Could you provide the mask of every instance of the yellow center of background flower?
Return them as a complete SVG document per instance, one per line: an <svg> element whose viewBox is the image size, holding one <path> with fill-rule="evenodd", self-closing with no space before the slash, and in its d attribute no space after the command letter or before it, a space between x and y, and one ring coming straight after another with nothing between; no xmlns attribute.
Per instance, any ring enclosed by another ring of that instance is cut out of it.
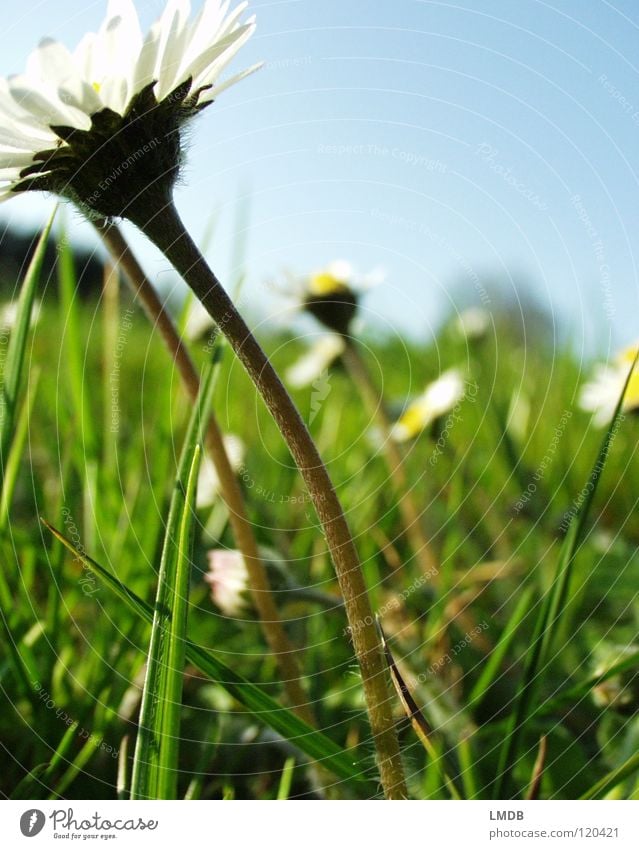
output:
<svg viewBox="0 0 639 849"><path fill-rule="evenodd" d="M623 409L627 410L639 407L639 368L635 367L631 376L624 396ZM620 365L631 367L634 362L637 355L638 348L637 344L626 348L618 355L617 360Z"/></svg>
<svg viewBox="0 0 639 849"><path fill-rule="evenodd" d="M322 296L347 292L349 288L346 282L338 279L334 276L325 272L313 275L310 279L309 284L309 292L314 295Z"/></svg>

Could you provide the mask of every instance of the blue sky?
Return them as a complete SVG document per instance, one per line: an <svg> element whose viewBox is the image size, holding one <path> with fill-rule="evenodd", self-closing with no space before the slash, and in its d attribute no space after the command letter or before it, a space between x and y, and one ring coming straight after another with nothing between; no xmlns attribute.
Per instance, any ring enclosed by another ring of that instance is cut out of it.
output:
<svg viewBox="0 0 639 849"><path fill-rule="evenodd" d="M188 164L176 200L195 236L202 236L215 215L215 236L207 256L224 279L232 279L237 223L247 202L251 211L246 232L248 288L256 316L276 309L278 302L263 281L277 280L284 268L302 272L342 256L364 270L383 266L389 280L367 298L370 320L427 337L449 311L482 301L478 280L500 278L515 295L527 288L567 326L576 349L608 349L638 338L639 146L639 10L635 3L573 0L467 0L461 3L386 0L382 2L298 0L250 3L258 18L258 32L236 61L236 68L262 58L264 69L224 94L192 128ZM27 54L42 35L53 35L73 47L85 30L98 27L107 2L79 4L64 0L25 0L6 14L0 74L21 71ZM0 209L5 220L42 222L51 200L24 197ZM152 277L160 283L169 279L167 265L135 234L131 235ZM145 25L160 13L162 1L138 3ZM73 212L68 225L77 239L91 239L90 231Z"/></svg>

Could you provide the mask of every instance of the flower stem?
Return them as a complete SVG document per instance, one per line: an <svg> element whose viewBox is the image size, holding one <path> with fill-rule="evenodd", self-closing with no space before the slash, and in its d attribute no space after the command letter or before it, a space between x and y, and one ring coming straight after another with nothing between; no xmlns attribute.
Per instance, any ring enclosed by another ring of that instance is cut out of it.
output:
<svg viewBox="0 0 639 849"><path fill-rule="evenodd" d="M251 524L248 518L239 484L231 466L216 417L211 410L205 435L205 444L217 472L222 497L226 504L235 541L243 557L248 572L250 589L266 641L278 664L288 698L293 710L309 724L314 725L315 721L308 699L300 683L300 671L295 651L289 640L279 616L263 561L260 556ZM165 345L177 367L186 391L194 402L199 392L199 376L188 351L178 333L174 324L117 225L96 225L99 233L115 261L119 264L131 288L139 299L149 319L159 330Z"/></svg>
<svg viewBox="0 0 639 849"><path fill-rule="evenodd" d="M364 692L383 790L388 799L407 798L407 792L391 704L386 667L359 560L345 516L325 467L300 415L267 357L186 230L174 205L171 201L149 217L140 215L133 218L134 222L163 253L195 293L225 336L258 390L281 432L304 479L322 525L343 596L355 651L361 671Z"/></svg>
<svg viewBox="0 0 639 849"><path fill-rule="evenodd" d="M373 381L355 340L347 336L343 336L345 347L342 353L342 359L353 381L358 388L363 399L382 431L382 446L388 471L398 498L398 506L406 536L425 576L432 578L435 583L439 572L436 559L422 525L422 511L418 510L414 500L407 476L402 453L390 435L391 423L382 398Z"/></svg>

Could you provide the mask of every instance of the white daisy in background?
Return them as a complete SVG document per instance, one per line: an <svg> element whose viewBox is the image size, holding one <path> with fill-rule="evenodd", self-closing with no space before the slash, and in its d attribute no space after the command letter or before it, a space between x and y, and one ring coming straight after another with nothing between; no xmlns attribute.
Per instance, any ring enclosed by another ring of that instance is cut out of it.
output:
<svg viewBox="0 0 639 849"><path fill-rule="evenodd" d="M225 615L231 617L254 616L255 612L250 593L248 572L241 552L231 549L212 549L207 554L209 568L203 579L210 585L212 600ZM288 603L301 601L318 605L328 610L335 610L344 606L341 598L313 587L299 586L291 580L287 564L275 550L260 545L259 553L267 571L271 587L278 595L278 605L282 606Z"/></svg>
<svg viewBox="0 0 639 849"><path fill-rule="evenodd" d="M240 23L246 2L229 12L229 2L206 0L200 12L192 19L189 0L170 0L158 21L143 36L132 0L109 0L106 19L97 33L87 34L73 52L52 39L45 39L30 56L24 73L0 81L0 199L29 189L51 191L74 201L89 214L102 217L125 216L135 221L170 198L182 159L181 127L223 91L258 67L254 66L219 83L221 73L255 29L254 18Z"/></svg>
<svg viewBox="0 0 639 849"><path fill-rule="evenodd" d="M220 490L220 482L213 462L206 454L202 459L198 479L196 505L198 509L211 506L219 496ZM243 441L238 437L232 434L227 434L223 439L225 449L232 469L237 472L243 464L246 451Z"/></svg>
<svg viewBox="0 0 639 849"><path fill-rule="evenodd" d="M639 344L626 348L617 355L611 364L601 365L596 366L592 379L583 385L579 398L579 404L582 409L593 414L594 423L600 427L607 425L611 420L622 392L627 377L636 357ZM622 409L627 412L639 408L639 370L635 369L630 379L623 401Z"/></svg>
<svg viewBox="0 0 639 849"><path fill-rule="evenodd" d="M216 324L199 299L192 297L189 307L184 327L184 336L191 342L196 342L200 340L212 331Z"/></svg>
<svg viewBox="0 0 639 849"><path fill-rule="evenodd" d="M298 308L309 313L327 328L341 335L348 335L352 329L352 324L357 312L361 295L383 281L385 276L381 269L365 274L358 273L351 263L345 260L334 260L325 267L316 270L307 275L290 277L290 287L296 295Z"/></svg>
<svg viewBox="0 0 639 849"><path fill-rule="evenodd" d="M235 550L215 549L208 552L209 571L204 575L204 579L210 586L212 600L225 615L231 617L237 617L248 612L251 607L248 583L248 572L241 552Z"/></svg>
<svg viewBox="0 0 639 849"><path fill-rule="evenodd" d="M479 307L470 307L458 314L454 322L454 328L457 334L468 341L474 341L483 338L487 333L491 326L491 318L490 314L486 309Z"/></svg>
<svg viewBox="0 0 639 849"><path fill-rule="evenodd" d="M459 369L453 368L443 373L434 381L428 385L424 392L409 405L391 428L391 438L398 442L405 442L415 438L425 429L442 416L450 412L463 397L465 393L465 382L463 372Z"/></svg>
<svg viewBox="0 0 639 849"><path fill-rule="evenodd" d="M292 388L301 389L311 385L331 368L339 358L344 349L344 342L342 337L336 334L321 336L285 373L285 380Z"/></svg>
<svg viewBox="0 0 639 849"><path fill-rule="evenodd" d="M19 302L16 300L0 305L0 328L7 330L11 330L15 327L17 319L19 307ZM31 316L31 325L34 326L38 323L41 313L42 305L39 300L34 301Z"/></svg>

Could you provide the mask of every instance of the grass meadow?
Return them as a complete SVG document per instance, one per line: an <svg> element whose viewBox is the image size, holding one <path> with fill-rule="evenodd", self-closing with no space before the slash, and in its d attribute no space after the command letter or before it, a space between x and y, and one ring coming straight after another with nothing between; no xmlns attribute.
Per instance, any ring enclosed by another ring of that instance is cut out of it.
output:
<svg viewBox="0 0 639 849"><path fill-rule="evenodd" d="M206 340L190 345L208 393L201 397L200 412L211 402L223 431L241 438L246 450L237 472L254 532L267 558L277 605L297 654L316 725L311 729L288 708L279 673L251 608L231 617L215 606L205 577L209 549L235 547L223 500L196 508L197 418L157 333L113 274L99 300L76 298L77 273L72 249L62 241L55 274L46 280L34 266L11 284L22 298L17 323L0 336L3 387L0 516L2 639L0 646L2 795L22 799L129 799L133 774L144 769L149 796L217 799L372 798L380 792L360 682L333 567L312 504L279 433L230 350L216 343L214 367ZM337 364L325 377L321 400L312 386L292 391L331 474L354 535L372 602L385 633L395 672L419 710L408 717L399 697L393 704L410 794L414 799L631 798L639 797L637 588L639 564L637 419L619 413L609 428L597 429L576 402L589 368L553 331L553 324L494 298L487 306L493 325L481 339L466 339L446 321L433 337L421 340L364 333L365 361L391 409L447 369L459 366L465 375L465 394L452 410L404 446L406 477L437 562L437 571L426 576L410 548L380 446L380 436L346 371ZM306 347L295 332L262 322L257 335L282 375ZM171 761L154 749L157 736L136 749L147 662L154 665L143 697L158 736L168 713L179 718L179 735L171 740ZM158 576L162 562L185 592L157 599ZM176 654L163 655L159 622L166 613ZM44 298L38 321L29 329L30 299Z"/></svg>

